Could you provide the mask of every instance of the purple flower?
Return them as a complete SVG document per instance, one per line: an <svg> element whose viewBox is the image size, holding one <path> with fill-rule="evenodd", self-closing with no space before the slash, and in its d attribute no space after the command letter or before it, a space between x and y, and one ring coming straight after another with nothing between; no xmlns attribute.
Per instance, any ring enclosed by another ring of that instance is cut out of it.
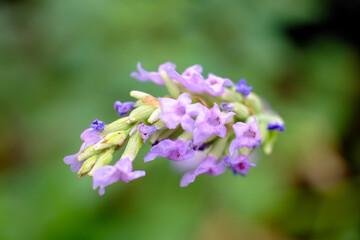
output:
<svg viewBox="0 0 360 240"><path fill-rule="evenodd" d="M199 165L194 171L185 173L181 180L180 185L181 187L185 187L189 185L190 183L194 182L196 177L201 174L206 174L216 176L221 174L225 172L226 168L224 161L218 162L217 163L217 159L213 156L209 156L202 160L202 161Z"/></svg>
<svg viewBox="0 0 360 240"><path fill-rule="evenodd" d="M161 76L160 73L162 71L168 72L166 71L169 69L175 69L176 67L176 65L170 62L167 62L159 66L158 71L158 72L149 72L143 69L140 62L138 62L137 67L137 68L139 72L138 73L136 72L131 73L131 77L135 78L142 82L149 81L151 81L159 85L165 85L164 81Z"/></svg>
<svg viewBox="0 0 360 240"><path fill-rule="evenodd" d="M191 105L191 99L188 93L184 93L179 96L177 100L169 98L159 98L160 103L162 112L159 117L166 125L170 129L175 129L180 123L184 130L192 132L193 130L195 121L192 118L192 116L196 115L201 108L201 104L195 104Z"/></svg>
<svg viewBox="0 0 360 240"><path fill-rule="evenodd" d="M250 93L252 89L252 86L247 86L246 80L245 79L241 79L235 86L235 91L240 93L246 98Z"/></svg>
<svg viewBox="0 0 360 240"><path fill-rule="evenodd" d="M285 131L285 129L284 124L276 122L272 123L268 123L268 125L267 129L270 130L274 130Z"/></svg>
<svg viewBox="0 0 360 240"><path fill-rule="evenodd" d="M226 121L236 113L231 112L227 113L222 113L219 108L218 104L214 103L214 105L212 109L207 109L204 112L200 113L196 120L196 127L194 130L194 142L197 143L202 141L214 134L220 137L225 137L227 131L225 125Z"/></svg>
<svg viewBox="0 0 360 240"><path fill-rule="evenodd" d="M202 84L204 91L214 96L220 96L224 93L225 89L224 86L232 86L233 84L233 83L230 79L224 78L222 78L210 73L208 76L208 77Z"/></svg>
<svg viewBox="0 0 360 240"><path fill-rule="evenodd" d="M248 172L251 166L252 167L256 167L256 164L248 162L248 158L245 154L241 154L243 155L240 155L233 160L232 159L230 156L225 157L225 159L224 160L233 171L234 174L240 174L243 176L245 176Z"/></svg>
<svg viewBox="0 0 360 240"><path fill-rule="evenodd" d="M190 158L194 156L194 150L193 150L191 145L192 141L175 140L166 139L153 146L150 151L144 158L144 161L147 162L153 160L157 157L164 157L174 161L181 161Z"/></svg>
<svg viewBox="0 0 360 240"><path fill-rule="evenodd" d="M96 189L99 185L99 194L102 195L105 193L105 187L116 182L120 180L127 183L135 179L145 176L145 171L133 171L132 161L128 158L122 158L113 166L108 165L101 167L94 172L93 177L93 189Z"/></svg>
<svg viewBox="0 0 360 240"><path fill-rule="evenodd" d="M221 109L226 111L231 112L235 110L235 105L233 103L223 102L220 104L220 107Z"/></svg>
<svg viewBox="0 0 360 240"><path fill-rule="evenodd" d="M95 120L94 120L90 126L90 128L91 128L99 132L102 132L104 129L105 124L104 122L97 119Z"/></svg>
<svg viewBox="0 0 360 240"><path fill-rule="evenodd" d="M155 126L150 126L143 124L145 123L140 123L137 127L137 129L141 135L142 138L144 143L145 143L149 136L150 136L157 130Z"/></svg>
<svg viewBox="0 0 360 240"><path fill-rule="evenodd" d="M126 116L128 112L134 108L135 102L127 102L121 103L120 101L116 101L114 104L114 107L117 112L118 112L118 115L122 116Z"/></svg>
<svg viewBox="0 0 360 240"><path fill-rule="evenodd" d="M101 140L100 134L95 129L89 128L90 129L86 129L81 135L81 139L84 141L80 148L79 152L73 155L67 156L63 159L66 164L71 165L71 170L74 172L78 171L81 167L83 163L83 161L81 161L81 162L77 160L78 155L84 150L90 146L96 143Z"/></svg>
<svg viewBox="0 0 360 240"><path fill-rule="evenodd" d="M174 79L178 81L185 87L191 91L195 93L200 93L204 91L202 85L201 85L204 81L204 79L202 75L201 76L202 71L202 67L199 65L193 65L186 69L181 75L175 71L175 68L168 68L166 72L171 79Z"/></svg>
<svg viewBox="0 0 360 240"><path fill-rule="evenodd" d="M260 131L259 131L257 122L255 117L254 121L249 124L248 124L241 122L237 122L237 123L233 125L234 133L235 131L236 138L231 142L229 150L231 155L238 149L241 148L246 147L251 150L254 147L258 145L261 141Z"/></svg>

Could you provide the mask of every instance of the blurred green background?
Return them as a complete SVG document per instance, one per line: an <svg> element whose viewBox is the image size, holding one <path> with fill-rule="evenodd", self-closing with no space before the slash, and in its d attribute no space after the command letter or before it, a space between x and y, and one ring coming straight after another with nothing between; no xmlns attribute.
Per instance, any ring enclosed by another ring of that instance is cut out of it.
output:
<svg viewBox="0 0 360 240"><path fill-rule="evenodd" d="M82 0L54 1L9 0L0 2L0 171L0 239L211 239L360 239L359 182L360 155L359 126L359 46L356 37L357 27L352 26L360 9L357 1L296 0L243 0L210 0L144 1L129 0L109 1ZM91 178L78 179L63 162L63 157L77 152L81 143L79 135L96 117L108 123L118 118L112 104L117 100L130 100L129 91L134 89L160 96L165 95L165 89L150 83L141 83L129 77L139 60L147 70L156 70L159 64L168 61L176 62L180 72L192 64L201 64L206 74L210 72L237 81L244 77L254 87L254 91L267 99L286 121L286 131L280 134L272 156L259 155L258 167L251 170L247 178L235 177L229 172L218 177L202 176L185 189L179 187L180 176L164 158L145 164L140 155L135 164L135 169L146 169L147 176L127 184L120 182L107 187L105 196L100 197L92 188Z"/></svg>

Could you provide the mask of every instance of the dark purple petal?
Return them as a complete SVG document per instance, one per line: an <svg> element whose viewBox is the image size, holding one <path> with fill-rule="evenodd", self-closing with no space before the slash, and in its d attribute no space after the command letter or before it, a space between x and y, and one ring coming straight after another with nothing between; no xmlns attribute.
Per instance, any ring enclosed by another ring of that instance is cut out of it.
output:
<svg viewBox="0 0 360 240"><path fill-rule="evenodd" d="M102 132L104 129L105 124L104 122L97 119L95 120L94 120L90 126L90 128L92 128L97 131L100 132Z"/></svg>
<svg viewBox="0 0 360 240"><path fill-rule="evenodd" d="M270 130L274 130L285 131L285 129L284 124L276 122L274 123L268 123L268 125L267 129Z"/></svg>
<svg viewBox="0 0 360 240"><path fill-rule="evenodd" d="M252 86L248 86L245 79L241 79L235 86L235 91L239 92L240 93L246 98L250 93L252 89Z"/></svg>
<svg viewBox="0 0 360 240"><path fill-rule="evenodd" d="M116 101L114 104L114 106L115 110L119 113L117 114L121 116L126 116L129 111L133 109L134 109L135 102L127 102L121 103L120 101Z"/></svg>

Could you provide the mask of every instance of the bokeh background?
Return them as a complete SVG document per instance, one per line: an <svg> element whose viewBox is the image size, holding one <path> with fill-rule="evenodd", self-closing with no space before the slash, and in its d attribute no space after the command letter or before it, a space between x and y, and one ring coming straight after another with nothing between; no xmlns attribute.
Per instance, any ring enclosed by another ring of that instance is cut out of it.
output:
<svg viewBox="0 0 360 240"><path fill-rule="evenodd" d="M172 0L123 0L115 1L77 0L57 1L7 0L0 3L0 239L185 239L332 239L351 240L360 239L359 182L360 155L359 126L360 111L359 84L359 43L357 22L360 6L357 0L241 0ZM176 62L180 72L192 64L202 64L206 73L211 72L236 81L245 77L256 93L266 98L286 121L286 132L281 133L272 156L258 155L258 167L251 170L246 178L235 177L229 172L218 177L202 176L185 190L179 187L180 176L164 158L145 164L141 158L149 148L145 148L135 164L136 169L146 169L147 176L127 184L119 183L107 187L105 196L100 197L92 188L91 178L78 179L63 162L63 157L77 152L81 142L78 135L96 118L109 122L118 118L112 104L117 100L130 100L129 91L134 89L148 92L156 96L165 95L165 89L150 83L140 83L129 77L139 60L145 69L156 70L159 64L168 61Z"/></svg>

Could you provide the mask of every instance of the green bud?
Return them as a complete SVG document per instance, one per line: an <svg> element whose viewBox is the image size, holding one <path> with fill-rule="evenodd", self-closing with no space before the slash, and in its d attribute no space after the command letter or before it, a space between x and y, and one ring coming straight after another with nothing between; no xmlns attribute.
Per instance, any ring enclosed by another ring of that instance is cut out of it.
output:
<svg viewBox="0 0 360 240"><path fill-rule="evenodd" d="M95 150L104 149L115 145L119 146L122 146L124 143L127 137L127 132L125 131L119 131L111 133L110 133L103 139L93 146Z"/></svg>
<svg viewBox="0 0 360 240"><path fill-rule="evenodd" d="M178 140L189 141L187 140L192 140L193 138L193 134L192 132L184 131L177 137ZM182 130L181 127L180 129Z"/></svg>
<svg viewBox="0 0 360 240"><path fill-rule="evenodd" d="M268 155L271 154L274 145L278 134L278 131L268 131L268 136L267 140L263 143L263 149L264 153Z"/></svg>
<svg viewBox="0 0 360 240"><path fill-rule="evenodd" d="M169 78L165 71L161 71L160 74L163 79L166 86L171 96L177 99L180 94L180 91L176 84Z"/></svg>
<svg viewBox="0 0 360 240"><path fill-rule="evenodd" d="M112 161L114 152L115 151L115 147L110 147L100 155L99 156L95 164L89 172L88 175L91 176L92 176L95 171L96 170L101 167L107 165Z"/></svg>
<svg viewBox="0 0 360 240"><path fill-rule="evenodd" d="M101 132L101 136L104 137L108 134L112 132L119 131L123 131L128 129L132 126L127 123L127 122L129 119L129 117L123 117L125 118L121 118L109 124L105 125L104 130L105 131Z"/></svg>
<svg viewBox="0 0 360 240"><path fill-rule="evenodd" d="M159 108L157 108L150 116L147 121L151 124L158 120L159 120L159 114L161 113L161 109Z"/></svg>
<svg viewBox="0 0 360 240"><path fill-rule="evenodd" d="M247 107L243 104L236 102L234 104L234 109L235 107L234 112L236 113L236 117L238 117L240 119L246 119L249 115L249 111Z"/></svg>
<svg viewBox="0 0 360 240"><path fill-rule="evenodd" d="M161 120L156 121L153 125L154 126L155 126L157 130L162 130L166 128L166 124Z"/></svg>
<svg viewBox="0 0 360 240"><path fill-rule="evenodd" d="M130 96L139 100L141 100L145 98L146 96L150 96L150 94L144 92L138 91L131 91L130 94Z"/></svg>
<svg viewBox="0 0 360 240"><path fill-rule="evenodd" d="M219 97L222 101L231 102L241 102L243 101L243 97L242 95L238 93L233 90L231 90L227 88L225 88L225 91L223 95Z"/></svg>
<svg viewBox="0 0 360 240"><path fill-rule="evenodd" d="M99 155L95 155L91 157L84 161L83 165L82 166L78 172L79 175L84 175L90 171L92 169L96 162L99 157Z"/></svg>
<svg viewBox="0 0 360 240"><path fill-rule="evenodd" d="M82 161L86 159L88 159L88 158L101 153L104 150L100 149L101 150L95 150L94 145L92 145L90 146L83 151L82 152L77 158L78 161Z"/></svg>
<svg viewBox="0 0 360 240"><path fill-rule="evenodd" d="M143 139L142 141L141 134L137 131L136 131L133 136L130 137L127 144L125 149L121 157L122 158L128 157L131 161L135 159L137 155L143 144Z"/></svg>
<svg viewBox="0 0 360 240"><path fill-rule="evenodd" d="M150 136L149 142L150 144L154 144L159 138L159 137L163 131L156 131L155 133Z"/></svg>
<svg viewBox="0 0 360 240"><path fill-rule="evenodd" d="M129 116L129 121L127 122L131 122L144 121L150 117L153 112L154 112L155 108L152 107L148 105L144 105L136 108L131 112Z"/></svg>
<svg viewBox="0 0 360 240"><path fill-rule="evenodd" d="M255 94L256 93L251 92L244 101L245 103L253 109L255 114L263 112L263 107L261 99Z"/></svg>
<svg viewBox="0 0 360 240"><path fill-rule="evenodd" d="M209 152L209 155L211 155L217 158L218 158L222 156L226 146L228 139L228 137L224 137L226 138L217 138L214 143L213 143L211 148Z"/></svg>

